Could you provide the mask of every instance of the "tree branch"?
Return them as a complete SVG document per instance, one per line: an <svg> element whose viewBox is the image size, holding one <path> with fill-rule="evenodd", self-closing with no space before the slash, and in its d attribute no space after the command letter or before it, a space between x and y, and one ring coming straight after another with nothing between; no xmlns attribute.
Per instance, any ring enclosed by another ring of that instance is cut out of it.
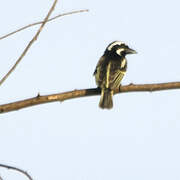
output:
<svg viewBox="0 0 180 180"><path fill-rule="evenodd" d="M55 7L58 0L55 0L52 6L44 20L37 32L33 38L28 44L27 47L26 47L21 55L13 66L8 72L0 81L0 85L2 85L2 84L15 69L20 62L26 54L28 50L29 50L31 46L37 39L39 35L46 23L48 19Z"/></svg>
<svg viewBox="0 0 180 180"><path fill-rule="evenodd" d="M0 40L4 39L16 33L26 29L30 27L38 25L44 23L44 21L38 21L40 22L36 22L25 26L14 31L0 37ZM70 14L75 14L83 12L87 12L90 10L86 9L83 9L85 10L81 10L73 11L61 14L58 15L53 17L53 18L48 19L47 22L53 21L54 20L63 16L72 15Z"/></svg>
<svg viewBox="0 0 180 180"><path fill-rule="evenodd" d="M17 110L24 108L29 107L36 105L53 102L58 101L62 101L75 98L91 96L98 95L102 92L101 91L99 88L90 88L92 89L87 89L77 90L61 93L49 95L41 96L38 94L36 97L19 101L2 105L0 105L0 113L4 113L12 111ZM138 85L131 84L123 86L122 86L114 91L114 94L120 93L131 92L138 92L145 91L149 92L156 91L165 90L176 89L180 89L180 82L169 82L169 83L149 84L136 84Z"/></svg>
<svg viewBox="0 0 180 180"><path fill-rule="evenodd" d="M17 171L26 176L29 180L33 180L31 176L25 171L16 167L11 166L2 164L0 164L0 167L13 170Z"/></svg>

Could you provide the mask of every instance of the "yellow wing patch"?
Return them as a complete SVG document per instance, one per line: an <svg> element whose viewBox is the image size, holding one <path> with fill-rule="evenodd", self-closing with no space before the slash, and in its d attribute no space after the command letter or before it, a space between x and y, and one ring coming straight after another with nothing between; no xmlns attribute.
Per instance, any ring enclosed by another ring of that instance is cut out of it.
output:
<svg viewBox="0 0 180 180"><path fill-rule="evenodd" d="M105 87L108 88L109 88L109 84L110 76L111 62L110 61L107 67L106 76L106 80Z"/></svg>
<svg viewBox="0 0 180 180"><path fill-rule="evenodd" d="M111 86L112 89L118 88L120 85L125 73L126 72L122 71L118 70L120 71L116 72L116 75L113 80Z"/></svg>

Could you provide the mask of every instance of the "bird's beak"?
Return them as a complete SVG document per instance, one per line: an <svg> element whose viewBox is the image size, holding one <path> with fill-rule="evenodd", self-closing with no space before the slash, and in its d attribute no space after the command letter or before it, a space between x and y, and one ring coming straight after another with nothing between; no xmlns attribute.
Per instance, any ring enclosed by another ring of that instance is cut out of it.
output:
<svg viewBox="0 0 180 180"><path fill-rule="evenodd" d="M135 50L128 48L126 50L127 55L128 54L137 54L137 52Z"/></svg>

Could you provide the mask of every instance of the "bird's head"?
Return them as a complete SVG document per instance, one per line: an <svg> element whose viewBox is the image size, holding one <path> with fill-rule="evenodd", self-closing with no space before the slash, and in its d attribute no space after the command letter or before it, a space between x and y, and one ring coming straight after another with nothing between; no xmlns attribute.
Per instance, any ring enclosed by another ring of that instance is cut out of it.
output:
<svg viewBox="0 0 180 180"><path fill-rule="evenodd" d="M138 53L134 50L128 47L125 43L119 41L115 41L111 43L111 45L110 43L106 49L105 53L106 53L116 56L125 56L129 54L134 54Z"/></svg>

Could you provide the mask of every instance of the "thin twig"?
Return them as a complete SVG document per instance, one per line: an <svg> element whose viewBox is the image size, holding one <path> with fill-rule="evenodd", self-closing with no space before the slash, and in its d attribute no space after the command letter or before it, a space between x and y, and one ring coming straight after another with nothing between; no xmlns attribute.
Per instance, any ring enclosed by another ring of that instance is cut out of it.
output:
<svg viewBox="0 0 180 180"><path fill-rule="evenodd" d="M12 111L17 110L24 108L29 107L36 105L52 102L58 101L62 101L75 98L91 96L99 95L101 93L99 88L94 88L90 89L87 89L77 90L61 93L49 95L41 96L38 94L36 97L19 101L2 105L0 105L0 113L4 113ZM122 86L114 91L115 94L119 93L132 92L136 92L145 91L149 92L156 91L165 90L176 89L180 89L180 82L168 82L170 83L151 84L143 84L135 85L133 84Z"/></svg>
<svg viewBox="0 0 180 180"><path fill-rule="evenodd" d="M26 176L29 180L33 180L31 176L25 171L16 167L10 166L8 165L0 164L0 167L8 169L17 171Z"/></svg>
<svg viewBox="0 0 180 180"><path fill-rule="evenodd" d="M25 26L14 31L0 37L0 40L4 39L16 33L26 29L33 26L38 25L43 23L45 21L38 21L40 22L36 22ZM54 17L47 20L47 22L53 21L54 20L60 17L69 15L74 14L80 13L82 12L86 12L90 11L87 9L83 9L85 10L78 10L65 13L61 14L58 15Z"/></svg>
<svg viewBox="0 0 180 180"><path fill-rule="evenodd" d="M23 52L14 65L2 79L1 78L0 85L2 85L2 84L15 69L20 62L26 54L28 50L29 50L31 46L38 37L40 33L45 25L49 17L54 9L56 4L58 0L55 0L52 6L44 20L37 32L33 38L28 44L26 48L25 48Z"/></svg>

